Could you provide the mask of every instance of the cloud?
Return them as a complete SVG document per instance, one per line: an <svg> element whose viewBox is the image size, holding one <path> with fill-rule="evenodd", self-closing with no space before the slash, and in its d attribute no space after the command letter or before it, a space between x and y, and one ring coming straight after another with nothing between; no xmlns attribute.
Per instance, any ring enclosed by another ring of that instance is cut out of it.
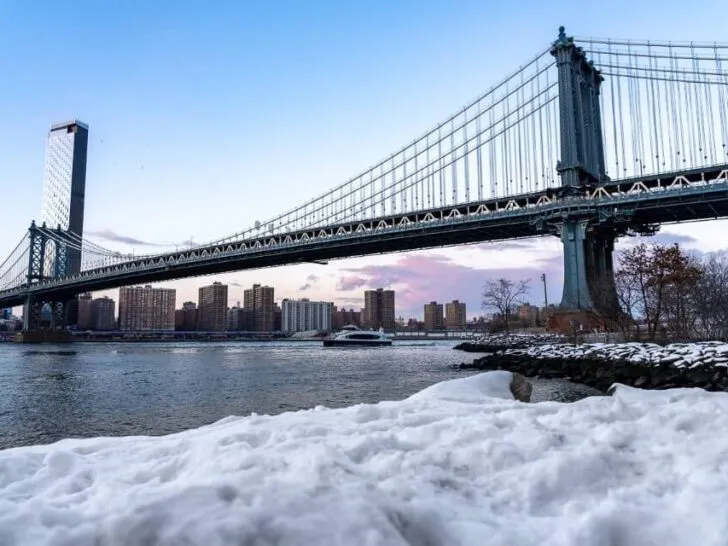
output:
<svg viewBox="0 0 728 546"><path fill-rule="evenodd" d="M339 278L335 288L339 291L350 291L365 286L368 282L367 278L361 276L355 275L345 275Z"/></svg>
<svg viewBox="0 0 728 546"><path fill-rule="evenodd" d="M344 269L345 275L340 278L336 288L345 292L360 288L391 288L395 290L396 313L406 318L423 316L423 305L431 301L448 302L456 299L466 304L470 316L481 313L481 295L483 286L487 280L501 278L512 280L531 279L529 296L525 299L536 305L543 305L543 287L539 280L540 274L545 272L551 295L550 302L561 292L562 274L562 255L554 255L507 267L489 269L471 267L457 263L445 256L434 254L407 254L402 256L393 264L373 265Z"/></svg>
<svg viewBox="0 0 728 546"><path fill-rule="evenodd" d="M335 303L339 309L350 309L359 310L364 306L363 297L337 297Z"/></svg>
<svg viewBox="0 0 728 546"><path fill-rule="evenodd" d="M99 231L90 231L86 233L86 235L108 241L121 243L129 245L154 247L157 246L163 246L150 242L119 234L109 229L104 229Z"/></svg>
<svg viewBox="0 0 728 546"><path fill-rule="evenodd" d="M498 250L502 251L507 250L530 250L536 248L538 248L542 241L542 239L528 239L522 240L499 241L479 244L478 247L485 250ZM461 248L467 248L466 246Z"/></svg>
<svg viewBox="0 0 728 546"><path fill-rule="evenodd" d="M319 279L318 275L313 274L309 274L306 278L307 282L298 288L298 291L305 291L313 287L313 285L317 283Z"/></svg>
<svg viewBox="0 0 728 546"><path fill-rule="evenodd" d="M117 233L109 229L103 229L96 231L87 231L85 235L89 237L122 244L133 246L165 248L177 247L184 248L191 248L200 245L192 240L188 240L177 243L157 243L143 240Z"/></svg>
<svg viewBox="0 0 728 546"><path fill-rule="evenodd" d="M681 246L686 245L693 245L699 243L699 240L691 235L661 231L652 236L624 237L619 242L621 246L635 246L641 243L667 245L677 244Z"/></svg>
<svg viewBox="0 0 728 546"><path fill-rule="evenodd" d="M187 240L180 242L178 246L182 247L183 248L193 248L201 245L198 243L190 239L191 240Z"/></svg>

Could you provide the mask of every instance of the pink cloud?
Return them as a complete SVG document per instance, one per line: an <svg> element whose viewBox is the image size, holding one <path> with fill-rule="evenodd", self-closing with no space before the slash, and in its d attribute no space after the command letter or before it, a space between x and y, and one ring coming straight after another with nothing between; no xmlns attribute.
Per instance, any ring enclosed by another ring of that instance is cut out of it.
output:
<svg viewBox="0 0 728 546"><path fill-rule="evenodd" d="M368 265L344 269L345 275L340 280L336 289L350 291L359 288L391 288L396 290L396 312L405 318L422 317L424 304L431 301L448 302L457 299L465 302L470 316L481 314L481 289L487 280L504 277L512 280L531 279L531 290L528 299L534 304L543 305L543 289L539 280L540 274L545 272L549 283L550 301L556 302L556 296L561 293L562 259L560 255L522 266L494 269L479 269L461 265L442 255L417 253L402 255L395 264L379 265Z"/></svg>

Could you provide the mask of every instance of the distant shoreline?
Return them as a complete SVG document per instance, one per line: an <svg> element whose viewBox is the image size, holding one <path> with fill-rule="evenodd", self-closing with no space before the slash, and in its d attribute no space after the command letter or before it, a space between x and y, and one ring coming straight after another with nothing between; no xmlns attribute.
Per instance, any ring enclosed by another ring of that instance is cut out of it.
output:
<svg viewBox="0 0 728 546"><path fill-rule="evenodd" d="M211 336L177 337L173 336L167 337L150 337L112 336L104 337L100 336L86 337L74 334L68 343L228 343L253 342L257 343L266 342L302 342L307 343L322 342L325 336L312 338L280 337L219 337ZM422 336L412 336L400 335L391 337L393 342L430 341L446 341L455 342L462 341L462 338L435 336L430 337ZM14 343L14 334L9 336L0 336L0 343Z"/></svg>

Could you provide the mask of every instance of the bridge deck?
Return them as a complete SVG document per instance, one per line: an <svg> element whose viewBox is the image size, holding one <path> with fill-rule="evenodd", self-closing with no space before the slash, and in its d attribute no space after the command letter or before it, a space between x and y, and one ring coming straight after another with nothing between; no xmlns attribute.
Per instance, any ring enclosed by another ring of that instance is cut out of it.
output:
<svg viewBox="0 0 728 546"><path fill-rule="evenodd" d="M96 291L134 284L148 283L234 271L369 255L472 243L531 237L554 233L553 223L564 217L611 218L618 212L629 216L629 225L660 224L728 217L728 164L713 167L652 176L610 181L598 188L581 189L576 196L565 196L564 188L548 189L535 193L372 219L312 228L240 242L225 242L201 248L166 254L153 260L145 259L84 272L77 276L53 280L32 286L31 292L40 299L68 298L83 291ZM22 287L11 291L0 292L0 307L20 305L29 291Z"/></svg>

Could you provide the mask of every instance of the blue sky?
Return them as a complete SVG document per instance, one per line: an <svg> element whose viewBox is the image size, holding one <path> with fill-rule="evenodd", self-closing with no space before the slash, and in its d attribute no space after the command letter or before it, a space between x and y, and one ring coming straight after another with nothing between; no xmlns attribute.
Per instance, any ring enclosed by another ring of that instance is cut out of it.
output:
<svg viewBox="0 0 728 546"><path fill-rule="evenodd" d="M311 2L67 1L0 1L0 116L6 128L0 132L3 231L0 240L0 256L5 256L40 210L45 139L50 123L75 117L90 124L85 231L110 232L137 240L135 251L149 252L142 242L172 244L190 239L201 242L236 232L298 204L357 173L444 118L552 42L561 23L572 35L667 40L726 41L724 29L715 22L728 20L728 3L720 1L558 2L409 1ZM546 270L553 299L559 298L561 273L558 242L552 239L520 244L487 245L335 262L327 266L300 266L165 283L178 289L178 302L196 298L196 287L218 279L243 285L264 281L277 287L277 297L321 298L359 307L362 288L387 283L402 293L398 312L406 316L422 315L422 304L431 299L465 299L471 314L479 312L478 293L487 277L522 274L534 278L534 304L542 298L535 279ZM688 246L710 251L723 246L712 223L667 228ZM242 298L242 288L231 286L231 304ZM108 240L104 245L128 249Z"/></svg>

